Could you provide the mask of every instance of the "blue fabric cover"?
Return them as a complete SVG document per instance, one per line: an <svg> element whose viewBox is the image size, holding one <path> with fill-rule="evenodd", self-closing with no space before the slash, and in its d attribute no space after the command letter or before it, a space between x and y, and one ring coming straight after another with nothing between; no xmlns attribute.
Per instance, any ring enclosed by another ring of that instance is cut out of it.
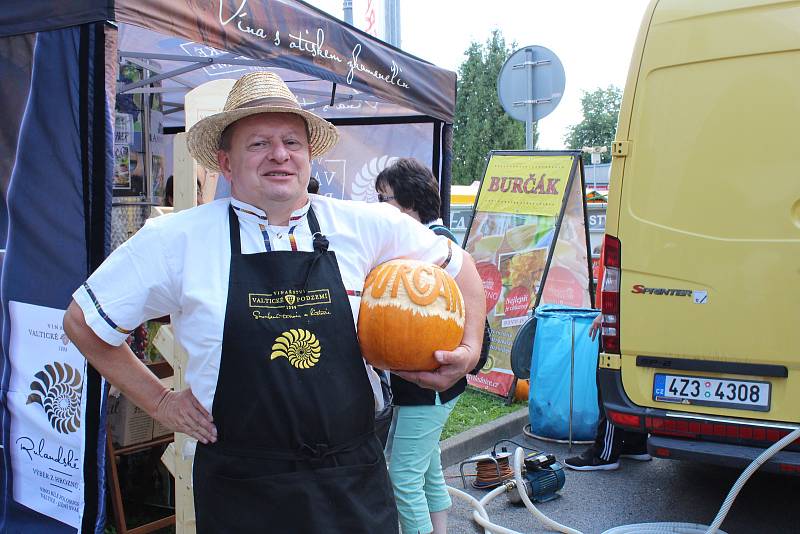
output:
<svg viewBox="0 0 800 534"><path fill-rule="evenodd" d="M594 438L599 414L597 397L596 374L599 339L591 340L588 334L591 323L599 311L587 308L574 308L557 305L540 305L535 312L537 323L531 365L529 401L529 415L532 433L554 439L567 439L569 435L570 389L570 367L573 327L574 323L574 370L572 440L590 440Z"/></svg>

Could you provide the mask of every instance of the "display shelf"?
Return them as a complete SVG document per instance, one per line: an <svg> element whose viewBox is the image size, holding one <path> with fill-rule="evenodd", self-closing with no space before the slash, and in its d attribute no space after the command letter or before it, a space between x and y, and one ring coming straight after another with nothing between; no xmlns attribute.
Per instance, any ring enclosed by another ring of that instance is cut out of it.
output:
<svg viewBox="0 0 800 534"><path fill-rule="evenodd" d="M114 517L114 523L117 534L146 534L176 524L176 517L175 513L163 518L132 528L127 527L117 465L117 457L143 451L172 443L174 439L174 434L170 434L153 439L144 442L122 447L114 447L110 427L107 427L107 459L108 483ZM147 364L148 369L159 378L166 378L173 374L171 366L166 361Z"/></svg>
<svg viewBox="0 0 800 534"><path fill-rule="evenodd" d="M161 379L166 378L173 375L174 372L172 366L166 361L158 361L160 362L150 363L146 364L149 370L155 374L157 378Z"/></svg>
<svg viewBox="0 0 800 534"><path fill-rule="evenodd" d="M162 445L171 443L174 439L174 434L167 435L144 442L124 447L114 448L114 454L117 455L130 454L151 448Z"/></svg>
<svg viewBox="0 0 800 534"><path fill-rule="evenodd" d="M137 452L173 442L174 435L170 435L127 447L115 448L112 441L110 429L107 430L107 444L108 456L107 461L108 471L109 489L111 496L111 502L114 515L114 522L117 534L146 534L175 524L176 518L174 513L166 517L129 529L126 522L124 507L119 481L119 475L116 460L118 456Z"/></svg>

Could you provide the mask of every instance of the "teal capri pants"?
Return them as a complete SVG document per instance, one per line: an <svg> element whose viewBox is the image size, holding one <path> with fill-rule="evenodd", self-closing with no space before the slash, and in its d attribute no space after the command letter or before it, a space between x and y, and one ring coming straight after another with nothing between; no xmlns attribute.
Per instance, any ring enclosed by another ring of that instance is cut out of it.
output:
<svg viewBox="0 0 800 534"><path fill-rule="evenodd" d="M431 533L433 529L429 514L449 509L452 503L445 482L442 470L439 443L443 427L459 397L441 405L437 393L435 405L407 406L396 406L386 450L389 472L393 487L403 534Z"/></svg>

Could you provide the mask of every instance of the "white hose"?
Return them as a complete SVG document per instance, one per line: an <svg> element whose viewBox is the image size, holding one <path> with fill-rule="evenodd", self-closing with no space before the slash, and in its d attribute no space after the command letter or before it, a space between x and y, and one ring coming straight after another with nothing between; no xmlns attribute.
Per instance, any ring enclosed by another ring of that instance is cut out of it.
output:
<svg viewBox="0 0 800 534"><path fill-rule="evenodd" d="M499 495L504 493L508 491L508 487L504 484L497 487L480 499L480 504L485 508L489 502Z"/></svg>
<svg viewBox="0 0 800 534"><path fill-rule="evenodd" d="M774 444L759 455L742 473L732 487L718 513L707 532L707 534L714 534L721 525L724 520L740 490L756 470L764 463L778 452L800 437L800 427L799 427Z"/></svg>
<svg viewBox="0 0 800 534"><path fill-rule="evenodd" d="M487 517L483 522L476 520L486 529L499 534L523 534L490 522ZM490 492L479 501L481 505L485 508L491 500L500 495L507 492L509 489L506 485L502 484ZM477 515L475 512L473 516Z"/></svg>
<svg viewBox="0 0 800 534"><path fill-rule="evenodd" d="M660 523L644 523L620 526L607 530L602 534L726 534L719 529L741 489L749 479L764 463L789 444L800 438L800 426L793 431L760 454L741 474L729 492L711 526L692 523L666 522ZM473 519L485 529L486 534L522 534L517 531L511 530L491 522L488 517L485 507L491 500L510 489L505 485L501 485L485 496L479 501L469 494L448 486L448 491L453 495L473 504ZM522 477L522 467L524 459L524 452L522 448L517 448L514 455L513 468L516 487L522 501L530 512L549 529L567 534L583 534L578 531L552 520L537 509L528 497Z"/></svg>
<svg viewBox="0 0 800 534"><path fill-rule="evenodd" d="M454 496L462 499L472 505L475 510L473 512L473 519L484 528L486 534L496 533L497 534L523 534L493 523L489 520L488 515L485 509L484 505L488 504L494 497L506 491L506 487L502 485L497 488L485 496L479 501L471 495L455 488L448 486L448 492Z"/></svg>
<svg viewBox="0 0 800 534"><path fill-rule="evenodd" d="M648 524L629 525L608 530L603 534L624 534L629 533L634 534L702 534L706 532L707 526L688 523L650 523ZM524 457L524 452L522 448L517 448L515 452L513 469L515 478L520 496L528 510L547 527L553 530L570 534L582 534L581 532L557 523L540 512L529 499L526 491L522 488L522 468Z"/></svg>
<svg viewBox="0 0 800 534"><path fill-rule="evenodd" d="M581 532L570 528L559 523L551 519L538 510L533 504L529 498L525 489L524 482L522 478L522 473L521 469L524 457L524 452L522 448L518 447L515 452L513 470L518 492L527 509L542 523L549 529L568 534L582 534Z"/></svg>

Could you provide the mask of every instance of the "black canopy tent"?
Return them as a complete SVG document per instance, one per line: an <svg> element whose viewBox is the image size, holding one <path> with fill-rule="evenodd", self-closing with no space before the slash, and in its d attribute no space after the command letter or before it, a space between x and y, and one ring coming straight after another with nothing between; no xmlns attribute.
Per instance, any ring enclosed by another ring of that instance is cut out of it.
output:
<svg viewBox="0 0 800 534"><path fill-rule="evenodd" d="M41 313L42 318L67 307L73 291L110 252L114 164L114 102L125 95L159 94L163 129L167 134L183 130L183 94L208 80L239 77L247 69L270 69L284 78L303 105L339 125L344 133L338 159L357 158L339 179L335 194L352 199L365 190L365 181L394 155L425 154L440 181L444 217L448 217L452 127L455 98L455 75L402 52L298 0L62 0L56 3L9 0L0 12L0 92L8 110L0 128L0 186L3 192L0 234L5 243L2 271L3 335L2 381L3 507L0 530L35 532L102 531L105 419L100 377L89 368L82 368L67 390L71 402L71 435L60 434L53 422L56 415L29 399L36 372L79 363L40 352L28 352L18 333ZM119 78L119 62L140 66L145 78L129 82ZM18 444L22 432L41 437L43 446L25 449ZM357 159L381 141L380 157ZM50 469L63 472L60 487L45 476ZM58 321L43 322L42 331L51 328L57 335ZM314 161L316 170L326 171L331 161ZM69 449L70 466L56 464ZM33 315L22 315L20 306L29 306Z"/></svg>
<svg viewBox="0 0 800 534"><path fill-rule="evenodd" d="M247 70L267 68L281 75L305 107L340 125L413 124L430 124L432 128L416 142L430 142L430 164L442 184L443 212L449 209L450 140L455 97L455 75L406 54L301 2L271 2L256 4L239 0L229 3L213 3L186 13L184 4L166 7L145 2L116 3L116 15L119 22L118 54L120 59L146 68L150 75L139 81L118 84L117 91L123 95L141 92L158 92L162 94L164 127L167 134L181 130L183 122L181 95L205 81L222 77L237 77ZM166 17L152 15L173 8Z"/></svg>

